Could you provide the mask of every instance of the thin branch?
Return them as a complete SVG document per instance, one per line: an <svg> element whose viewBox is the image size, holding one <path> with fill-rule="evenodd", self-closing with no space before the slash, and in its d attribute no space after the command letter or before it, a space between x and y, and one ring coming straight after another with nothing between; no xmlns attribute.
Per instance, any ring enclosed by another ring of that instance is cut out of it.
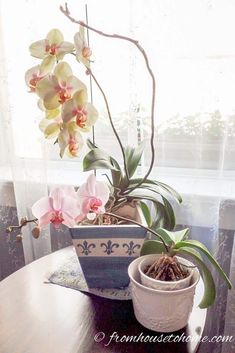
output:
<svg viewBox="0 0 235 353"><path fill-rule="evenodd" d="M107 215L118 219L127 222L137 225L149 232L150 232L159 238L163 244L167 252L169 252L169 248L165 241L164 240L161 235L160 235L156 232L149 228L134 220L117 215L112 213L106 212L105 211L104 215Z"/></svg>
<svg viewBox="0 0 235 353"><path fill-rule="evenodd" d="M105 102L106 107L110 123L114 133L116 137L122 152L122 153L124 164L125 173L126 173L128 179L129 181L129 176L126 159L124 148L122 144L121 140L113 123L108 101L106 95L103 90L96 78L92 72L90 68L87 68L87 71L93 79L100 91L102 95Z"/></svg>
<svg viewBox="0 0 235 353"><path fill-rule="evenodd" d="M16 230L20 230L29 223L33 223L37 224L38 219L34 218L36 219L27 220L26 218L23 218L18 226L11 226L7 227L6 232L7 233L11 233Z"/></svg>
<svg viewBox="0 0 235 353"><path fill-rule="evenodd" d="M150 140L151 152L152 155L150 165L148 170L146 174L143 178L136 186L131 188L129 191L130 192L141 185L141 184L145 182L152 170L154 163L155 156L154 145L154 135L155 131L154 122L155 98L156 84L155 77L149 63L148 57L145 51L142 47L138 42L138 41L133 39L126 36L115 34L111 34L105 33L90 26L81 21L79 21L72 17L70 14L67 3L65 3L65 7L60 6L61 11L68 19L74 23L78 24L104 37L120 39L133 43L139 50L142 54L144 58L146 65L148 71L151 77L152 81L152 89L151 112L151 136Z"/></svg>

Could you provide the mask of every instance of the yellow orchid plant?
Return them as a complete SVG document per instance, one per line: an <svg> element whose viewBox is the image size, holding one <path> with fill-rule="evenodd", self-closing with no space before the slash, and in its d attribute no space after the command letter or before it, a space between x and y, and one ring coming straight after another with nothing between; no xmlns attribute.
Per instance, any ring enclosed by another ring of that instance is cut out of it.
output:
<svg viewBox="0 0 235 353"><path fill-rule="evenodd" d="M47 35L45 39L37 41L31 44L29 49L32 56L41 60L40 64L29 69L25 75L25 81L31 92L35 93L39 98L38 106L43 111L44 116L39 125L46 138L56 138L60 148L60 156L63 157L64 153L71 157L76 157L79 153L83 145L82 133L87 133L95 123L98 117L98 113L96 109L88 100L87 88L85 84L73 74L71 67L64 59L66 54L75 54L78 61L89 67L89 58L92 52L86 44L84 29L81 27L80 31L76 34L74 40L75 44L65 41L62 33L57 29L52 29Z"/></svg>

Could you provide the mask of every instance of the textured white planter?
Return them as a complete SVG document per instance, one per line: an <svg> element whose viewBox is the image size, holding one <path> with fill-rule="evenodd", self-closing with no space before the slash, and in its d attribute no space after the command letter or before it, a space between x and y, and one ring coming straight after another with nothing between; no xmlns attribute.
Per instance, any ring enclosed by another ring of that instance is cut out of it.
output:
<svg viewBox="0 0 235 353"><path fill-rule="evenodd" d="M190 272L189 276L181 280L175 281L170 281L172 282L166 281L156 280L152 278L151 278L144 273L145 268L148 266L153 264L161 255L155 255L150 255L144 256L143 255L142 260L139 264L138 267L140 274L140 280L143 285L150 288L169 291L170 290L175 290L182 289L188 287L191 281L192 275L193 277L194 268L188 268L189 273ZM193 264L189 261L183 258L181 258L177 257L181 264L184 264L188 266L193 266Z"/></svg>
<svg viewBox="0 0 235 353"><path fill-rule="evenodd" d="M200 276L199 271L195 268L189 287L183 289L170 291L158 290L146 287L140 283L140 275L138 270L138 266L142 258L140 257L132 262L129 266L128 273L131 283L131 291L135 316L138 321L145 327L151 330L159 332L174 332L186 326L193 306L194 297L196 284L197 284ZM146 256L152 256L151 254Z"/></svg>

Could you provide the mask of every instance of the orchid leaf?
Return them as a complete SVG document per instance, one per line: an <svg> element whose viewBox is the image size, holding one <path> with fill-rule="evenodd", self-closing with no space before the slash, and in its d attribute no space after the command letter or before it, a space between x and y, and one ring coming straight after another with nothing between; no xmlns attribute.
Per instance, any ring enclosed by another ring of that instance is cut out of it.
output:
<svg viewBox="0 0 235 353"><path fill-rule="evenodd" d="M198 266L201 272L204 284L204 294L200 304L199 305L200 309L207 308L213 304L215 300L216 294L216 290L214 280L212 276L210 271L201 258L200 254L195 251L195 248L193 252L191 248L186 247L182 247L178 249L178 252L188 256L192 258L193 262Z"/></svg>
<svg viewBox="0 0 235 353"><path fill-rule="evenodd" d="M168 245L174 245L174 241L170 235L168 234L172 232L169 232L166 230L162 228L159 228L155 230L156 232L157 233L162 237L167 244Z"/></svg>
<svg viewBox="0 0 235 353"><path fill-rule="evenodd" d="M98 148L98 146L88 138L86 142L87 142L87 146L92 150Z"/></svg>
<svg viewBox="0 0 235 353"><path fill-rule="evenodd" d="M142 156L144 149L144 145L142 142L138 147L134 147L128 146L124 148L124 150L129 177L130 178L133 176L137 168Z"/></svg>
<svg viewBox="0 0 235 353"><path fill-rule="evenodd" d="M205 245L195 240L184 240L186 241L181 241L176 244L175 247L175 248L179 249L186 246L186 247L195 249L201 251L207 258L216 269L220 275L225 281L229 289L233 288L232 287L232 285L229 279L219 264L214 257L210 254L209 250L205 247Z"/></svg>
<svg viewBox="0 0 235 353"><path fill-rule="evenodd" d="M150 226L151 224L151 216L150 211L148 207L145 202L140 201L140 206L146 221L147 225Z"/></svg>
<svg viewBox="0 0 235 353"><path fill-rule="evenodd" d="M173 197L180 203L182 202L182 199L179 193L171 187L164 183L149 179L148 179L144 182L145 183L138 187L143 187L151 185L154 185L158 187L159 189L160 187L159 192L161 192L160 189L162 189ZM139 178L135 178L135 179L130 180L130 185L131 189L133 187L143 180L144 179Z"/></svg>
<svg viewBox="0 0 235 353"><path fill-rule="evenodd" d="M167 243L170 244L175 244L180 241L186 237L189 231L189 229L187 228L183 230L173 232L162 228L158 228L157 231L157 233L161 235L165 239L167 239Z"/></svg>
<svg viewBox="0 0 235 353"><path fill-rule="evenodd" d="M83 170L86 171L92 170L101 169L118 170L116 166L114 165L112 160L111 157L102 150L101 150L97 148L91 150L91 151L87 153L83 160Z"/></svg>
<svg viewBox="0 0 235 353"><path fill-rule="evenodd" d="M140 256L151 254L157 254L166 253L166 250L162 242L157 240L149 240L145 241L141 249Z"/></svg>

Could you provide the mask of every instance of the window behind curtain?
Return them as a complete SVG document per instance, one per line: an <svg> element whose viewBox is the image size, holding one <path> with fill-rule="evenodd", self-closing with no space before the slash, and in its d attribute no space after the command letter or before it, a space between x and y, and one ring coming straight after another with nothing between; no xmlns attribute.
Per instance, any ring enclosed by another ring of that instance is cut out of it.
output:
<svg viewBox="0 0 235 353"><path fill-rule="evenodd" d="M213 170L222 169L231 171L235 169L235 114L234 110L235 74L235 49L234 44L235 23L233 19L235 4L232 0L205 1L201 0L180 0L176 2L163 0L127 1L102 1L87 0L90 25L110 33L118 33L128 35L139 40L148 53L150 62L157 79L156 112L155 118L158 132L156 140L157 146L157 165L166 167ZM2 21L8 79L9 107L11 114L16 158L34 160L37 167L37 159L47 158L47 166L55 177L63 176L64 171L68 171L68 181L72 170L81 170L81 157L74 160L66 159L60 160L57 147L52 141L46 142L38 128L38 124L42 116L36 105L37 98L28 93L24 81L24 71L38 63L37 59L30 57L28 47L31 42L44 38L51 28L60 28L66 40L71 41L77 29L59 10L60 1L56 0L47 2L22 0L18 2L10 0L1 2L2 8ZM141 137L145 138L148 147L150 133L149 124L151 96L151 83L142 57L134 47L123 41L107 39L90 32L90 40L94 58L93 70L107 95L115 123L124 143L137 144ZM122 156L110 128L104 103L100 94L93 83L94 101L100 112L100 118L95 128L96 141L102 147L118 157ZM74 17L85 20L84 1L71 0L68 4ZM70 62L75 73L89 85L88 77L84 73L84 69L71 58ZM147 151L142 162L142 168L149 162L151 154Z"/></svg>

